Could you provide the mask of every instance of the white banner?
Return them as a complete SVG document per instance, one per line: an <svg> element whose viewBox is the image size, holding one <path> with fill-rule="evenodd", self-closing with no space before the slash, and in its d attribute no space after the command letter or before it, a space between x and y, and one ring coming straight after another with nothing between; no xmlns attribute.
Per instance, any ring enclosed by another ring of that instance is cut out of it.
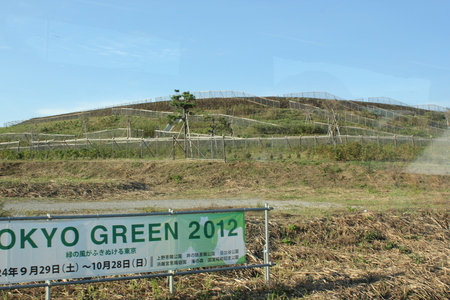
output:
<svg viewBox="0 0 450 300"><path fill-rule="evenodd" d="M4 284L35 281L92 277L171 270L245 263L245 224L243 211L229 213L213 213L131 217L95 218L55 220L0 221L0 284Z"/></svg>

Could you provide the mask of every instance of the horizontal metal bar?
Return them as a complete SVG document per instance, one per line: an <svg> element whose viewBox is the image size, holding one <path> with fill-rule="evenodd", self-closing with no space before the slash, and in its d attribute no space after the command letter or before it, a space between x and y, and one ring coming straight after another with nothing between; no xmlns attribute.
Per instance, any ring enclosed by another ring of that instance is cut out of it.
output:
<svg viewBox="0 0 450 300"><path fill-rule="evenodd" d="M33 284L17 285L0 286L0 290L5 290L27 288L33 288L58 286L76 284L80 284L102 282L120 281L138 279L161 277L175 276L212 272L224 271L244 269L253 268L257 268L271 266L275 266L274 262L269 264L262 264L248 265L229 267L218 268L208 269L204 269L185 271L177 272L177 271L166 273L161 273L132 276L116 277L101 278L81 280L68 281L52 282L48 283L46 282Z"/></svg>
<svg viewBox="0 0 450 300"><path fill-rule="evenodd" d="M177 275L184 275L202 273L213 272L224 271L235 270L253 268L272 266L277 265L274 263L270 263L266 264L262 264L248 265L240 266L228 267L209 269L193 270L189 271L175 272L172 274Z"/></svg>
<svg viewBox="0 0 450 300"><path fill-rule="evenodd" d="M207 213L235 212L250 211L258 211L273 210L273 207L265 208L267 207L260 207L256 208L246 208L226 209L210 210L188 211L174 211L162 212L144 213L122 214L107 214L85 215L58 215L54 216L49 214L46 216L39 216L31 217L33 216L15 217L0 217L0 221L8 221L31 220L42 220L65 219L73 219L96 218L123 217L138 217L143 216L166 215L190 214Z"/></svg>
<svg viewBox="0 0 450 300"><path fill-rule="evenodd" d="M261 207L259 208L250 208L232 209L228 209L210 210L190 211L174 211L173 214L185 214L204 213L208 213L212 212L217 213L225 212L229 212L256 211L260 211L273 210L273 207L265 208L267 207Z"/></svg>

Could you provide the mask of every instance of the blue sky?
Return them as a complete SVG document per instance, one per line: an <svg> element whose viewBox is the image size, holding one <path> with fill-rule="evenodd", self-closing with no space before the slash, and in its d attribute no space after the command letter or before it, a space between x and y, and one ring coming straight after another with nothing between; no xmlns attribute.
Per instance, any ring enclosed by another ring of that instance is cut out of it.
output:
<svg viewBox="0 0 450 300"><path fill-rule="evenodd" d="M1 0L0 19L0 126L7 122L142 100L172 94L175 88L183 91L230 90L265 96L316 91L327 92L346 99L377 97L388 97L411 105L434 104L450 108L450 17L450 1L417 0L313 1L206 1L64 0L52 1L19 0L11 1Z"/></svg>

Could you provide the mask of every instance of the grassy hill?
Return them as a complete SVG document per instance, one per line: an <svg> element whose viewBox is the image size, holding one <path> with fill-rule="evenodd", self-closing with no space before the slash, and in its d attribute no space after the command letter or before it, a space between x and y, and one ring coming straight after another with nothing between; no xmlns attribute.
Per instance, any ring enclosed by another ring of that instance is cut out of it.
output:
<svg viewBox="0 0 450 300"><path fill-rule="evenodd" d="M251 98L236 98L203 98L197 100L197 105L193 110L193 114L206 116L225 115L237 118L244 118L264 122L259 124L240 126L236 120L234 124L229 124L219 117L208 118L200 122L192 121L190 125L192 133L210 134L214 127L215 134L219 135L223 134L230 135L230 125L232 128L235 137L249 137L273 135L277 136L296 135L327 134L327 124L331 124L335 115L343 135L346 127L355 127L389 134L427 136L438 137L445 133L447 127L448 110L435 111L394 104L374 103L353 101L305 98L265 97L273 106L256 102ZM0 133L25 132L52 134L70 134L81 138L83 133L108 129L129 127L130 123L133 129L142 130L145 137L154 137L156 128L162 129L166 127L169 121L165 115L139 116L139 111L128 112L128 116L124 115L123 108L138 110L147 110L155 112L170 112L175 113L174 108L169 105L169 101L145 102L83 112L31 119L10 127L0 129Z"/></svg>

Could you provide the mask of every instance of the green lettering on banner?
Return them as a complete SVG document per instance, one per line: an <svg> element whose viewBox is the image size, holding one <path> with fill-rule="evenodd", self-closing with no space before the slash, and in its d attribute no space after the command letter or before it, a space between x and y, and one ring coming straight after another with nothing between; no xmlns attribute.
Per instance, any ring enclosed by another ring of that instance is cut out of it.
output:
<svg viewBox="0 0 450 300"><path fill-rule="evenodd" d="M204 236L208 239L212 239L210 238L214 237L215 231L215 226L213 222L209 220L205 222L204 227Z"/></svg>
<svg viewBox="0 0 450 300"><path fill-rule="evenodd" d="M3 250L8 250L14 247L16 240L16 236L13 230L9 229L4 229L0 231L0 249ZM1 242L1 240L3 233L8 233L10 234L10 238L11 240L9 245L3 245Z"/></svg>
<svg viewBox="0 0 450 300"><path fill-rule="evenodd" d="M79 238L79 234L78 230L74 227L67 227L63 229L61 233L61 240L64 246L70 247L75 246L78 242ZM74 235L74 239L70 244L66 239L66 234L68 231L72 231Z"/></svg>
<svg viewBox="0 0 450 300"><path fill-rule="evenodd" d="M122 243L127 243L126 233L127 231L126 227L123 225L114 225L112 226L113 234L112 243L115 244L117 243L117 237L122 237ZM118 232L118 229L121 229L121 232Z"/></svg>
<svg viewBox="0 0 450 300"><path fill-rule="evenodd" d="M153 237L153 234L159 234L160 232L160 230L155 230L152 228L156 227L160 227L161 225L161 223L153 223L155 224L150 224L148 225L149 229L149 241L161 241L161 237Z"/></svg>
<svg viewBox="0 0 450 300"><path fill-rule="evenodd" d="M189 236L189 239L200 239L200 235L198 235L198 231L200 230L200 226L199 222L195 221L191 221L193 222L190 222L189 227L190 228L194 227L194 229Z"/></svg>
<svg viewBox="0 0 450 300"><path fill-rule="evenodd" d="M93 228L91 232L91 239L93 243L97 245L106 244L108 243L108 238L107 234L103 233L104 234L99 234L99 237L103 239L97 241L96 237L96 233L97 229L101 229L104 233L105 232L107 231L106 227L102 225L98 225Z"/></svg>
<svg viewBox="0 0 450 300"><path fill-rule="evenodd" d="M246 263L245 238L245 223L244 212L232 213L206 213L163 216L133 216L121 218L116 217L71 219L67 220L28 220L24 222L0 222L0 266L9 273L0 276L0 284L8 284L20 282L105 276L177 269L187 269ZM21 270L18 276L15 270Z"/></svg>
<svg viewBox="0 0 450 300"><path fill-rule="evenodd" d="M165 231L165 240L168 240L169 238L169 231L174 240L178 240L178 222L174 222L174 225L175 229L172 229L172 228L169 223L165 223L164 225Z"/></svg>
<svg viewBox="0 0 450 300"><path fill-rule="evenodd" d="M42 234L43 232L45 239L46 237L47 243L47 247L52 247L52 240L57 230L57 228L53 228L50 234L49 235L46 228L41 228Z"/></svg>
<svg viewBox="0 0 450 300"><path fill-rule="evenodd" d="M238 223L235 219L231 219L228 221L228 225L232 225L232 227L230 231L229 232L228 236L237 236L239 235L235 232L233 232L237 229L238 225Z"/></svg>
<svg viewBox="0 0 450 300"><path fill-rule="evenodd" d="M145 240L145 238L137 238L136 235L141 235L145 232L141 231L138 231L137 228L141 228L144 227L144 224L133 224L131 225L132 229L132 242L144 242Z"/></svg>
<svg viewBox="0 0 450 300"><path fill-rule="evenodd" d="M20 248L23 249L25 248L25 242L28 242L31 246L33 248L37 248L37 246L31 238L31 235L38 229L34 228L31 230L26 235L25 233L25 229L21 229L20 232Z"/></svg>

